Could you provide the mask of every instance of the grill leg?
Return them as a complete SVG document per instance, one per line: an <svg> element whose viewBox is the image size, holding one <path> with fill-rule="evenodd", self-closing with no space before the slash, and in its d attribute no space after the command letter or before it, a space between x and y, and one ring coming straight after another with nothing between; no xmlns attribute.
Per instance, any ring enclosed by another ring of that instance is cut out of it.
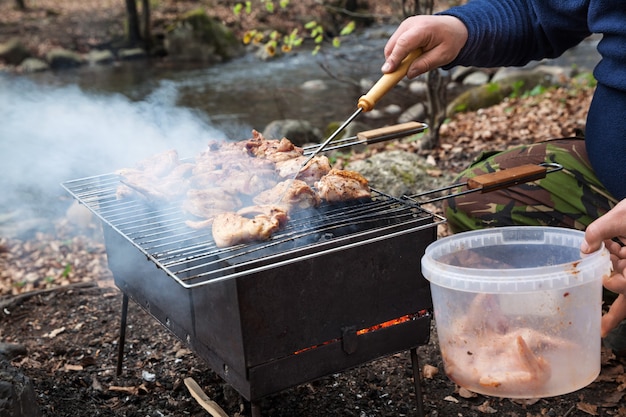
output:
<svg viewBox="0 0 626 417"><path fill-rule="evenodd" d="M128 303L128 296L125 294L123 294L122 305L122 310L121 319L119 340L118 347L117 372L117 376L120 376L122 372L124 349L126 334L127 321Z"/></svg>
<svg viewBox="0 0 626 417"><path fill-rule="evenodd" d="M423 400L421 385L421 379L419 367L419 362L417 352L417 348L411 348L410 351L415 389L416 394L418 417L425 417L424 411Z"/></svg>
<svg viewBox="0 0 626 417"><path fill-rule="evenodd" d="M261 410L259 404L256 402L251 402L251 417L261 417Z"/></svg>

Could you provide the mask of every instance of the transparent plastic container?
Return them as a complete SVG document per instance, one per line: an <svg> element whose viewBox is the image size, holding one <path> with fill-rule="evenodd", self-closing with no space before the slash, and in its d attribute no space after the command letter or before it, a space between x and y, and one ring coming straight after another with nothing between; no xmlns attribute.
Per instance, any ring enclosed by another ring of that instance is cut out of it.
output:
<svg viewBox="0 0 626 417"><path fill-rule="evenodd" d="M602 277L611 271L609 252L603 248L591 255L581 255L579 248L584 236L583 232L562 228L525 226L496 228L462 233L441 239L429 245L422 259L422 273L430 282L438 338L446 374L458 385L474 392L492 396L511 398L540 398L566 394L584 387L593 381L600 373Z"/></svg>

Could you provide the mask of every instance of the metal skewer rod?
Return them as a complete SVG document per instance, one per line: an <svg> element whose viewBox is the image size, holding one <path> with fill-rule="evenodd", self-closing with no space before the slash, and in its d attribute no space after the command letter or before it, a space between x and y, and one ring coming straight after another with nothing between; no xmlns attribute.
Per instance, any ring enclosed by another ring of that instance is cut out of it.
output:
<svg viewBox="0 0 626 417"><path fill-rule="evenodd" d="M304 168L311 160L314 157L318 154L333 140L363 111L363 107L358 107L356 111L337 128L314 152L308 156L308 157L302 164L300 169Z"/></svg>

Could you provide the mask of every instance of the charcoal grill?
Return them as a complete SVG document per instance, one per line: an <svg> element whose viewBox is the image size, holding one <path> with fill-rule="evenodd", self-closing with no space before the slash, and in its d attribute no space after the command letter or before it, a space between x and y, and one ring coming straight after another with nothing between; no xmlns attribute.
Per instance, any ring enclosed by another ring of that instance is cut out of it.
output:
<svg viewBox="0 0 626 417"><path fill-rule="evenodd" d="M110 270L123 296L118 363L118 375L122 369L128 301L132 299L208 363L210 367L252 404L252 416L260 416L259 399L312 380L403 351L409 351L412 360L418 415L424 416L416 348L427 343L430 335L432 301L428 282L421 274L421 258L427 246L436 240L436 226L446 220L422 208L421 198L464 185L468 190L456 193L485 192L541 178L562 168L555 163L513 168L472 178L467 182L404 198L396 198L372 189L372 199L322 206L313 210L293 214L286 227L266 242L217 248L209 230L195 230L187 227L179 202L156 206L141 199L117 199L118 175L109 174L73 180L61 185L102 220ZM348 140L348 145L391 139L388 128ZM449 198L449 193L429 201ZM426 125L418 124L414 129L423 130Z"/></svg>
<svg viewBox="0 0 626 417"><path fill-rule="evenodd" d="M398 199L374 190L372 200L325 206L292 218L285 229L274 235L270 241L221 249L214 245L209 230L194 230L187 227L179 204L154 207L142 200L116 200L117 175L109 174L65 182L63 186L102 220L109 264L116 284L123 293L123 302L119 370L123 350L128 298L133 300L185 343L228 383L252 404L252 414L260 415L258 400L270 394L398 352L412 351L414 374L418 368L415 349L429 341L431 300L428 283L421 275L420 260L427 245L436 239L436 226L442 219L408 200ZM421 409L419 378L415 373L418 405Z"/></svg>

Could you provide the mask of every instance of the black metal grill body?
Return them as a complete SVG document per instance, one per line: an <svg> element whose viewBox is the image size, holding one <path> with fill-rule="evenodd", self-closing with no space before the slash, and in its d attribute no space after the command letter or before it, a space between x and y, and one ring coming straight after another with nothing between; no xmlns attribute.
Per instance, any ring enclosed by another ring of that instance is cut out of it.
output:
<svg viewBox="0 0 626 417"><path fill-rule="evenodd" d="M405 203L381 195L377 198L383 201L375 210L380 218L390 211L403 213L392 220L367 221L359 226L332 228L333 232L316 233L316 240L289 239L289 230L272 238L269 244L243 246L235 250L217 250L198 232L191 233L178 226L180 214L176 209L147 207L143 202L122 202L115 200L114 180L104 177L63 184L69 191L102 219L110 269L120 290L141 306L206 361L212 369L251 402L263 397L328 374L338 372L378 358L414 348L429 342L431 316L419 313L432 307L428 282L421 274L421 258L427 245L436 239L436 222L433 216ZM365 333L359 331L409 315L412 319ZM332 211L354 218L353 210L362 210L358 205ZM273 241L282 239L283 244L273 245ZM305 224L315 223L310 219L304 219Z"/></svg>

